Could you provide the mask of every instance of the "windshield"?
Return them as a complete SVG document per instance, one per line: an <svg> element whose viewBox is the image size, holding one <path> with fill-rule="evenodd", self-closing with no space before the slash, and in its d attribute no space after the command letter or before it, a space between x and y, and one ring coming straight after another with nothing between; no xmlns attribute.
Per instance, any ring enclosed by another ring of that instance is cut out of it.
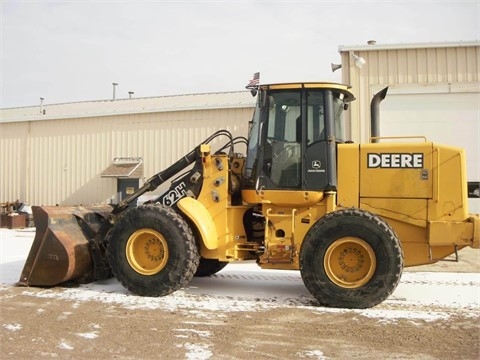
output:
<svg viewBox="0 0 480 360"><path fill-rule="evenodd" d="M254 175L258 151L259 141L259 130L260 110L258 106L257 106L253 115L252 121L250 122L248 138L247 157L244 176L248 183L248 184L252 185L254 181Z"/></svg>
<svg viewBox="0 0 480 360"><path fill-rule="evenodd" d="M279 92L270 94L268 103L269 107L267 139L296 142L301 142L301 110L300 93L298 92Z"/></svg>

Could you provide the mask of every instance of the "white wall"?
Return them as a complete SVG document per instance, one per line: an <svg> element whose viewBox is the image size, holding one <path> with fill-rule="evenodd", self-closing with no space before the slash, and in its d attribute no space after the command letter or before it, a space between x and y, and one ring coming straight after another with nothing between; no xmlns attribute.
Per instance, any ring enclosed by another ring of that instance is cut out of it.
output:
<svg viewBox="0 0 480 360"><path fill-rule="evenodd" d="M458 92L454 93L440 92L435 93L431 92L424 93L416 92L407 92L404 86L401 92L394 88L381 104L380 111L380 128L381 136L407 136L412 135L425 136L427 140L442 144L464 148L466 152L467 164L467 182L480 181L480 92ZM469 212L474 213L480 213L480 199L469 198Z"/></svg>

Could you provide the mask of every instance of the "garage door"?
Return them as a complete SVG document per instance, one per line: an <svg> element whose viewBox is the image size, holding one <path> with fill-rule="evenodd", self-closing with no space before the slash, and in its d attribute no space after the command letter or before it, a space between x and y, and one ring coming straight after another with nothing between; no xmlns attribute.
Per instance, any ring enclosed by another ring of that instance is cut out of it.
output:
<svg viewBox="0 0 480 360"><path fill-rule="evenodd" d="M480 200L478 196L478 186L480 179L480 93L446 93L424 94L420 93L410 94L393 94L389 93L381 105L381 123L380 128L381 136L406 136L413 135L424 136L430 141L465 148L467 158L467 173L470 197L470 212L480 213Z"/></svg>

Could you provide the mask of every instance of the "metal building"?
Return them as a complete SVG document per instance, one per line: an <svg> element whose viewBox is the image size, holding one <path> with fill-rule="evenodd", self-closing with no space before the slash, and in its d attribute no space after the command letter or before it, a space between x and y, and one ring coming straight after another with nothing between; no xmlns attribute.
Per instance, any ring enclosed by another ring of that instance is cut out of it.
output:
<svg viewBox="0 0 480 360"><path fill-rule="evenodd" d="M177 160L218 129L227 129L235 136L247 136L248 123L252 116L255 100L248 91L157 97L109 101L96 101L6 109L1 109L0 136L0 156L1 170L0 202L18 200L33 205L72 205L117 202L122 195L128 195L139 182L139 178L148 178Z"/></svg>
<svg viewBox="0 0 480 360"><path fill-rule="evenodd" d="M116 202L135 188L144 176L148 178L174 162L215 131L224 128L231 131L235 136L246 136L255 101L248 91L185 95L105 101L93 101L0 110L0 202L18 200L33 205L68 205ZM351 138L356 142L368 142L370 131L370 99L384 87L389 86L387 98L381 104L381 136L418 135L433 141L463 147L467 153L468 178L472 190L480 180L480 140L480 42L381 45L371 42L368 46L339 46L342 62L342 82L352 85L357 100L352 103L347 117ZM480 209L471 206L477 213Z"/></svg>
<svg viewBox="0 0 480 360"><path fill-rule="evenodd" d="M370 135L370 101L377 92L388 86L388 93L380 108L381 119L380 136L419 136L418 141L425 137L430 141L465 148L467 157L467 174L469 183L470 207L471 212L480 212L480 201L478 197L480 178L480 42L435 43L417 44L397 44L383 45L370 41L367 45L357 46L339 46L342 62L342 82L351 85L357 98L352 104L350 113L351 137L356 142L368 142Z"/></svg>

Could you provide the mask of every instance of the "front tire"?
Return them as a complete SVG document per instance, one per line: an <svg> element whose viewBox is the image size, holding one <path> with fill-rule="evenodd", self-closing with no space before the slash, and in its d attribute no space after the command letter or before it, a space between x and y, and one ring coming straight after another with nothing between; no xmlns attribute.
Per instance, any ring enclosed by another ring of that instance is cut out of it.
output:
<svg viewBox="0 0 480 360"><path fill-rule="evenodd" d="M394 290L400 280L403 268L403 254L400 241L392 228L383 220L374 214L358 209L347 209L333 212L320 219L308 232L302 244L300 255L300 271L306 287L321 304L330 307L355 308L368 308L376 305L385 300Z"/></svg>
<svg viewBox="0 0 480 360"><path fill-rule="evenodd" d="M186 285L193 277L197 269L200 257L193 233L187 222L171 208L160 205L143 205L128 210L114 227L107 248L107 256L114 275L122 285L136 295L157 297L167 295Z"/></svg>

